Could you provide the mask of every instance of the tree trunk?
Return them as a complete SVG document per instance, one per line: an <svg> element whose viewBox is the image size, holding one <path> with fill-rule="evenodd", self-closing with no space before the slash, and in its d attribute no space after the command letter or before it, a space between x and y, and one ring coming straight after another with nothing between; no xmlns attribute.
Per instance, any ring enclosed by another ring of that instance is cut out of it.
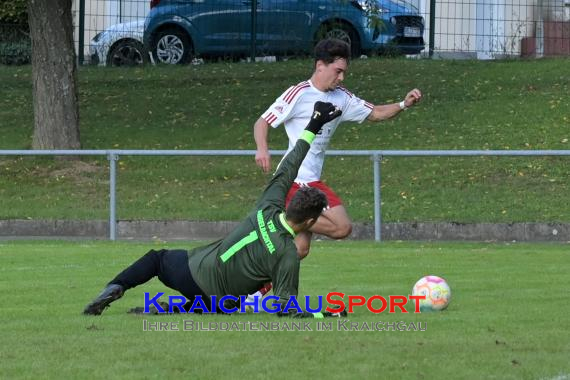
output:
<svg viewBox="0 0 570 380"><path fill-rule="evenodd" d="M73 39L73 29L71 12L72 0L28 0L29 23L32 46L32 58L34 113L34 126L33 149L80 149L79 116L77 83L76 60Z"/></svg>

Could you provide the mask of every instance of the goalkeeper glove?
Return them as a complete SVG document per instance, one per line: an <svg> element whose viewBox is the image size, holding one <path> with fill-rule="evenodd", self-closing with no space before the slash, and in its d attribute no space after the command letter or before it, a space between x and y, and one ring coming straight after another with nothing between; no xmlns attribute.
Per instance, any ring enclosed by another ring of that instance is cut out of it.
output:
<svg viewBox="0 0 570 380"><path fill-rule="evenodd" d="M311 132L316 135L321 129L323 125L333 120L342 114L342 111L337 107L331 103L327 103L319 101L315 103L314 108L313 114L310 121L305 129Z"/></svg>
<svg viewBox="0 0 570 380"><path fill-rule="evenodd" d="M346 309L339 312L330 312L326 311L322 312L323 316L326 317L331 317L342 318L347 317L347 313Z"/></svg>

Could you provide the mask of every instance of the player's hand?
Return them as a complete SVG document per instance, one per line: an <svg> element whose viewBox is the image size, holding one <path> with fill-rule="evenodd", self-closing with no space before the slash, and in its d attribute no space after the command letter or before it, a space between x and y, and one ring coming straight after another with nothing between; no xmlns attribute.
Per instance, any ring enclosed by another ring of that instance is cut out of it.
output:
<svg viewBox="0 0 570 380"><path fill-rule="evenodd" d="M258 150L256 151L255 160L257 165L262 169L264 173L268 173L271 169L271 157L268 150L262 151Z"/></svg>
<svg viewBox="0 0 570 380"><path fill-rule="evenodd" d="M406 96L404 100L405 107L410 107L414 105L420 101L422 97L422 92L418 89L412 89Z"/></svg>
<svg viewBox="0 0 570 380"><path fill-rule="evenodd" d="M337 107L331 103L327 103L319 101L315 103L313 113L310 121L305 129L315 134L317 134L321 129L323 125L333 120L342 114L342 111Z"/></svg>

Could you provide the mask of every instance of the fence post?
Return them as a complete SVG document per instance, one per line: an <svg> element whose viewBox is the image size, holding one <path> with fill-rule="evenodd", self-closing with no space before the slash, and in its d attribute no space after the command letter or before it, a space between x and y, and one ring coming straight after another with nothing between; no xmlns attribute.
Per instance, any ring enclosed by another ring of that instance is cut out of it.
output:
<svg viewBox="0 0 570 380"><path fill-rule="evenodd" d="M257 0L252 0L251 3L251 53L250 51L251 57L251 62L253 63L255 62L256 50L256 35L257 13Z"/></svg>
<svg viewBox="0 0 570 380"><path fill-rule="evenodd" d="M381 162L382 158L381 154L375 153L372 158L373 162L374 182L374 210L375 232L375 241L381 242L381 178Z"/></svg>
<svg viewBox="0 0 570 380"><path fill-rule="evenodd" d="M112 242L116 240L116 163L120 157L115 153L109 151L107 158L109 160L110 174L110 186L109 193L110 202L109 231L109 238Z"/></svg>
<svg viewBox="0 0 570 380"><path fill-rule="evenodd" d="M429 32L429 55L430 59L433 55L435 42L434 44L435 35L435 31L436 5L436 0L432 0L430 1L430 5Z"/></svg>
<svg viewBox="0 0 570 380"><path fill-rule="evenodd" d="M85 0L79 0L79 20L78 25L79 23L78 30L78 62L81 66L84 62L84 41L85 19Z"/></svg>
<svg viewBox="0 0 570 380"><path fill-rule="evenodd" d="M542 58L544 55L544 4L543 0L537 0L538 15L538 19L536 25L535 37L536 41L536 58Z"/></svg>

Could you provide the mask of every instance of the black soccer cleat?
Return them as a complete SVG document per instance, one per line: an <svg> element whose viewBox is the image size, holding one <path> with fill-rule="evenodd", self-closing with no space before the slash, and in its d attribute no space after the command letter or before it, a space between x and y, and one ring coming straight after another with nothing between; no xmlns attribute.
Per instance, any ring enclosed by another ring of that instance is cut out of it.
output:
<svg viewBox="0 0 570 380"><path fill-rule="evenodd" d="M124 290L122 286L117 284L109 284L101 293L98 297L85 307L83 314L88 315L100 315L106 307L108 307L110 303L122 297L124 293Z"/></svg>

